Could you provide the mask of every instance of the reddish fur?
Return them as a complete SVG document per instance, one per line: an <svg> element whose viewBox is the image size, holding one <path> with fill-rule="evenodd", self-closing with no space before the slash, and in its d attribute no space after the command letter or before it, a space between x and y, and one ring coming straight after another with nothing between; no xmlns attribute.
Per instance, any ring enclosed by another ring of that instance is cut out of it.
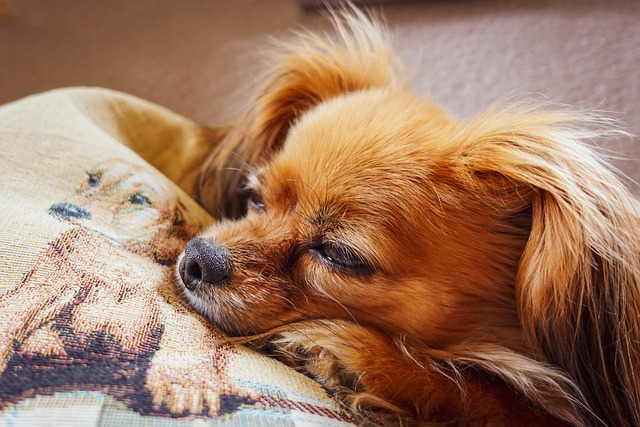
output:
<svg viewBox="0 0 640 427"><path fill-rule="evenodd" d="M263 197L265 212L253 210L237 222L221 221L201 235L229 249L236 271L232 284L184 292L193 305L228 334L268 336L271 345L329 386L353 388L347 399L365 408L415 423L440 422L463 426L639 425L640 398L637 389L640 252L639 204L583 140L611 134L585 128L602 123L587 115L525 103L491 110L471 122L458 121L440 108L407 92L382 30L359 11L336 17L339 43L306 34L279 56L265 87L238 132L221 133L201 176L200 196L208 206L218 206L228 216L240 216L243 202L234 191L247 184ZM373 268L366 275L337 270L314 255L314 245L335 240L357 249ZM229 176L229 169L245 171Z"/></svg>

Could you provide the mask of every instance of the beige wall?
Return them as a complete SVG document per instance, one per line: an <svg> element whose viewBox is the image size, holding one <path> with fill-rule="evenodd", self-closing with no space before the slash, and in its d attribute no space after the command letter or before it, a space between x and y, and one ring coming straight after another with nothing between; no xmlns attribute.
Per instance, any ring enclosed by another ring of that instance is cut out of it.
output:
<svg viewBox="0 0 640 427"><path fill-rule="evenodd" d="M5 14L0 19L0 103L59 86L96 85L126 91L167 106L202 123L212 124L234 118L260 67L259 53L269 42L269 36L283 36L300 24L317 28L325 25L316 12L301 10L295 0L4 0ZM430 96L461 116L471 115L504 95L541 95L555 101L609 111L627 123L630 130L640 134L640 0L519 0L436 0L431 1L393 2L382 7L396 38L397 49L414 81L414 91ZM616 163L629 175L640 182L640 150L637 141L626 140L612 147L630 159Z"/></svg>

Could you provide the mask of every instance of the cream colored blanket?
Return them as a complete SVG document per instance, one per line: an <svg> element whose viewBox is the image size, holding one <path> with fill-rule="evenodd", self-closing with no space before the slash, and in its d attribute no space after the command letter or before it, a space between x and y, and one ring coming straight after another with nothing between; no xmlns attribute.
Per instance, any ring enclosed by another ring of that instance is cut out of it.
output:
<svg viewBox="0 0 640 427"><path fill-rule="evenodd" d="M251 426L310 425L334 426L349 425L349 418L318 384L278 363L244 348L220 343L221 335L184 303L175 284L174 264L185 243L213 220L188 196L196 173L174 165L187 165L199 130L197 125L165 109L133 97L104 89L81 88L52 91L0 107L0 425L59 426L148 426L235 425Z"/></svg>

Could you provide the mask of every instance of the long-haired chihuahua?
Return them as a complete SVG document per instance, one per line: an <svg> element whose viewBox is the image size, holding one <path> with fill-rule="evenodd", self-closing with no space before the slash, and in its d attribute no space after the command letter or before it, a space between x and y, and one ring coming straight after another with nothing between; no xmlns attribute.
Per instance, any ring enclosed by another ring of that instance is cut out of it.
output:
<svg viewBox="0 0 640 427"><path fill-rule="evenodd" d="M363 12L351 10L333 15L337 37L301 33L276 53L263 87L238 127L211 131L201 148L210 154L202 162L198 190L202 202L223 218L187 245L178 268L185 297L203 315L229 336L249 336L333 389L353 407L360 423L473 426L640 426L640 204L592 146L595 140L617 136L610 120L533 101L495 106L472 120L457 120L437 105L410 94L381 23Z"/></svg>

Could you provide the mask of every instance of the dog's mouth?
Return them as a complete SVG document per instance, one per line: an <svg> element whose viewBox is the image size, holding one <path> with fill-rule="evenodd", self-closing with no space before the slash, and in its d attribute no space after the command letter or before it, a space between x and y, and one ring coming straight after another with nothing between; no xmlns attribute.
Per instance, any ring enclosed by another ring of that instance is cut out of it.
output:
<svg viewBox="0 0 640 427"><path fill-rule="evenodd" d="M179 280L182 288L183 297L194 310L201 315L215 327L227 336L231 337L251 335L251 331L247 330L242 330L238 327L239 323L233 310L226 310L224 302L228 299L226 296L219 295L215 295L215 292L208 292L205 294L197 290L199 289L190 290L183 281ZM183 268L180 264L178 272L181 276L180 270Z"/></svg>

